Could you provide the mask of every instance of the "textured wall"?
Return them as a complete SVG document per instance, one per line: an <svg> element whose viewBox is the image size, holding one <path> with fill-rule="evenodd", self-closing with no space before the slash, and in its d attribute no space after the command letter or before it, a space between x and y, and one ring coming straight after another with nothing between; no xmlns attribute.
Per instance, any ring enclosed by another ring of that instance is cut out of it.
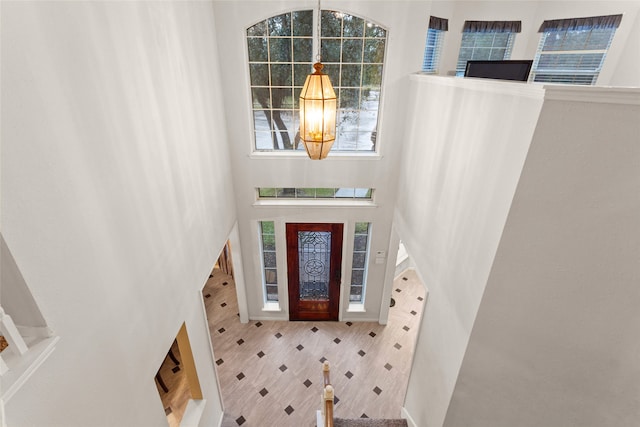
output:
<svg viewBox="0 0 640 427"><path fill-rule="evenodd" d="M429 298L422 322L406 399L404 406L419 426L442 426L471 331L542 102L542 90L539 86L477 79L467 80L444 77L414 76L411 83L410 109L413 113L408 125L409 140L420 142L405 147L400 183L400 192L396 213L397 230L429 291Z"/></svg>
<svg viewBox="0 0 640 427"><path fill-rule="evenodd" d="M596 90L589 88L556 89L550 86L542 110L481 304L444 426L509 426L588 427L609 426L632 427L640 424L640 375L637 364L640 292L637 285L640 280L640 147L637 142L640 131L640 91Z"/></svg>
<svg viewBox="0 0 640 427"><path fill-rule="evenodd" d="M235 220L226 137L219 87L213 8L208 2L2 2L2 232L20 270L48 324L61 338L54 353L6 405L6 421L9 426L149 426L167 422L153 379L181 324L186 321L207 406L203 417L209 426L218 422L221 412L200 291Z"/></svg>

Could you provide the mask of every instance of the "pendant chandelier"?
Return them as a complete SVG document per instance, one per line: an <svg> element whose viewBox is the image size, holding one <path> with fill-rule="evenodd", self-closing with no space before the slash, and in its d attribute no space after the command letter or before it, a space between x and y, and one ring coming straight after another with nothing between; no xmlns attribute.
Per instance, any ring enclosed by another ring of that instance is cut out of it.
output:
<svg viewBox="0 0 640 427"><path fill-rule="evenodd" d="M320 1L318 1L317 32L317 46L318 50L317 61L313 66L315 71L307 76L299 98L300 112L300 135L308 155L312 160L318 160L326 158L334 142L336 133L336 122L337 100L328 75L322 72L324 66L321 62L320 29L321 14Z"/></svg>

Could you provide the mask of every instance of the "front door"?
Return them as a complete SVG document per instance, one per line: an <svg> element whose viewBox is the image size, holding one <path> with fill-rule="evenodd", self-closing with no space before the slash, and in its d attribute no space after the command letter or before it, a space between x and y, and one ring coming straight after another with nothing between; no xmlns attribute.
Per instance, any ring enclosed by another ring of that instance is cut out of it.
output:
<svg viewBox="0 0 640 427"><path fill-rule="evenodd" d="M295 223L286 225L289 299L289 320L323 320L338 321L340 293L343 224L307 224Z"/></svg>

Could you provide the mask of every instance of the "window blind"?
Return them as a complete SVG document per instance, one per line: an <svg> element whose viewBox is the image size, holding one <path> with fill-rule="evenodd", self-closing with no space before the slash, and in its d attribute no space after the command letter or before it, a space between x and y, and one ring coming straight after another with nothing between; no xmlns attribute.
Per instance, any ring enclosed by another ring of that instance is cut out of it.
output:
<svg viewBox="0 0 640 427"><path fill-rule="evenodd" d="M591 85L595 84L614 36L615 32L621 21L622 15L602 16L552 20L544 21L540 28L542 34L532 69L531 80L537 82Z"/></svg>

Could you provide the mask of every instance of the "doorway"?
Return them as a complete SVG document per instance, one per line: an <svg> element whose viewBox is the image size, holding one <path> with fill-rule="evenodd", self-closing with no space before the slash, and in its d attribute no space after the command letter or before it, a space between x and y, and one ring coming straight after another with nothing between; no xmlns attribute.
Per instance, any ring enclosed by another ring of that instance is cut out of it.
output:
<svg viewBox="0 0 640 427"><path fill-rule="evenodd" d="M339 316L340 288L341 276L342 254L343 224L293 223L287 223L286 228L289 305L289 320L294 321L306 320L323 321L337 321Z"/></svg>

